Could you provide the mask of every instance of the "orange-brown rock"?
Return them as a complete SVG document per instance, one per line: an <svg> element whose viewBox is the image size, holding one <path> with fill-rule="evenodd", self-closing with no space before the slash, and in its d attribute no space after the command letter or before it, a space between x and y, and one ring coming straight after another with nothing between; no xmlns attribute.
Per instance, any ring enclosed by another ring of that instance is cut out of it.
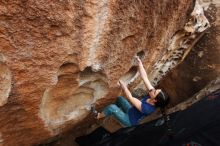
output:
<svg viewBox="0 0 220 146"><path fill-rule="evenodd" d="M193 95L198 92L207 85L206 84L220 76L220 71L220 35L219 37L220 31L220 3L218 0L210 1L209 0L203 2L204 7L206 16L212 26L206 31L204 35L193 48L184 61L177 67L173 70L161 81L160 86L168 92L172 99L172 104L174 105L178 103L187 99Z"/></svg>
<svg viewBox="0 0 220 146"><path fill-rule="evenodd" d="M104 0L73 1L61 0L60 1L34 0L27 1L21 0L10 0L0 2L0 99L0 145L5 146L27 146L40 143L44 140L61 133L70 128L83 125L83 121L88 116L91 105L95 103L103 107L117 95L120 93L116 83L120 78L129 83L138 76L136 67L134 67L133 57L137 54L144 57L143 61L147 70L151 70L150 78L156 84L168 70L176 65L185 56L202 32L210 25L204 16L201 8L191 0L179 0L159 1L141 0L137 1L131 0L124 1ZM174 53L179 53L179 56L171 55ZM193 18L196 22L188 19ZM177 57L176 61L171 60Z"/></svg>

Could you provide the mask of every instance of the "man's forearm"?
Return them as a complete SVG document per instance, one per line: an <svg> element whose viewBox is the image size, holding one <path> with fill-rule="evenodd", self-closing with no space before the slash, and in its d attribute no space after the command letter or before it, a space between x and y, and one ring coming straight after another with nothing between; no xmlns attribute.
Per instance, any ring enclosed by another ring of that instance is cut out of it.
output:
<svg viewBox="0 0 220 146"><path fill-rule="evenodd" d="M137 99L133 97L131 93L126 86L124 89L123 87L124 93L125 91L126 96L132 105L136 107L140 112L141 110L141 104L140 100Z"/></svg>
<svg viewBox="0 0 220 146"><path fill-rule="evenodd" d="M151 84L148 78L146 77L143 78L143 79L146 86L147 86L148 90L154 89L154 88Z"/></svg>
<svg viewBox="0 0 220 146"><path fill-rule="evenodd" d="M145 84L149 90L154 88L151 84L149 80L146 72L142 64L140 66L139 64L139 69L141 77L143 80Z"/></svg>
<svg viewBox="0 0 220 146"><path fill-rule="evenodd" d="M130 92L127 87L124 87L123 89L126 95L126 96L128 99L129 101L132 97L132 94Z"/></svg>

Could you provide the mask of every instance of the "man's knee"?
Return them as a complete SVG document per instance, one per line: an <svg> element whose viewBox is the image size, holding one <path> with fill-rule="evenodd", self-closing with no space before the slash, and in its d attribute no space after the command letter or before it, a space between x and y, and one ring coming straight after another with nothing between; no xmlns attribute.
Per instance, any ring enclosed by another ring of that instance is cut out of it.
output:
<svg viewBox="0 0 220 146"><path fill-rule="evenodd" d="M122 96L118 96L117 99L118 100L127 100Z"/></svg>
<svg viewBox="0 0 220 146"><path fill-rule="evenodd" d="M127 99L126 99L122 96L118 96L117 99L116 104L119 105L125 102L128 102Z"/></svg>
<svg viewBox="0 0 220 146"><path fill-rule="evenodd" d="M108 108L112 110L118 110L120 108L118 106L114 104L110 104L107 108Z"/></svg>
<svg viewBox="0 0 220 146"><path fill-rule="evenodd" d="M113 114L113 113L118 111L119 109L119 107L118 106L114 104L111 104L107 106L103 111L105 115L105 116L109 116Z"/></svg>

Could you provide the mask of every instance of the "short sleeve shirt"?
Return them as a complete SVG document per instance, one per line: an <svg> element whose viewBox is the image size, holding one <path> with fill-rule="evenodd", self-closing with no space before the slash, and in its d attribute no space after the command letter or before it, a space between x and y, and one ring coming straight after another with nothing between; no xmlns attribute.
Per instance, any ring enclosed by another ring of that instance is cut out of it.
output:
<svg viewBox="0 0 220 146"><path fill-rule="evenodd" d="M136 125L139 124L140 121L145 117L149 115L155 111L157 109L154 106L148 103L147 102L147 98L148 100L149 96L144 96L141 101L141 111L140 111L135 107L134 106L129 109L128 113L129 119L132 125Z"/></svg>

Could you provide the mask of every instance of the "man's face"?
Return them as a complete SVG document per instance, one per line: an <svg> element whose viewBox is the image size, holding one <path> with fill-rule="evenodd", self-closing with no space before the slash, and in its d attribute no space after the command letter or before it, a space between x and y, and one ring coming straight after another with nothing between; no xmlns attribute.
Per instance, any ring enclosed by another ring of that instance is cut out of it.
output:
<svg viewBox="0 0 220 146"><path fill-rule="evenodd" d="M149 93L150 99L155 102L156 102L155 98L161 91L161 89L153 89L155 90L151 90Z"/></svg>

